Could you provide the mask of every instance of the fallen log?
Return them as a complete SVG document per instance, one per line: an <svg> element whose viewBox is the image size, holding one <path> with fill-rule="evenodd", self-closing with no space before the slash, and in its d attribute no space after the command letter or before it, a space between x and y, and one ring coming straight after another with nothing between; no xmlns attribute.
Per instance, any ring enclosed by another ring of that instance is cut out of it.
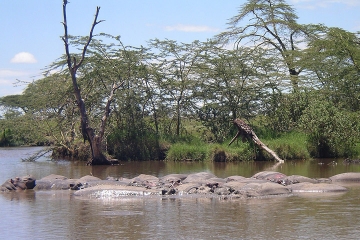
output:
<svg viewBox="0 0 360 240"><path fill-rule="evenodd" d="M274 159L280 163L284 162L274 151L270 149L263 143L260 140L250 126L240 119L236 119L233 121L234 125L238 128L238 131L234 138L233 138L229 144L229 147L238 137L242 137L242 141L245 142L246 140L254 142L256 146L270 154Z"/></svg>

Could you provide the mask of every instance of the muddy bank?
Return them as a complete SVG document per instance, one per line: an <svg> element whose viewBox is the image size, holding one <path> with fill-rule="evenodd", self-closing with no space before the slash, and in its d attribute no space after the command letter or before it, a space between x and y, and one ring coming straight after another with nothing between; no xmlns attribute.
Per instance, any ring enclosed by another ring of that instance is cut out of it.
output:
<svg viewBox="0 0 360 240"><path fill-rule="evenodd" d="M310 178L298 175L287 176L281 173L273 171L264 171L256 174L249 178L238 176L232 176L225 178L218 178L214 174L207 172L202 172L191 174L170 174L160 178L150 175L142 174L131 179L123 178L112 178L102 179L88 175L78 179L70 179L64 176L58 175L50 175L38 180L30 176L18 177L8 180L1 185L1 192L30 191L69 190L75 197L96 198L116 198L134 196L182 196L189 195L205 197L238 198L250 198L280 196L287 196L304 193L325 193L346 192L348 189L345 184L351 183L360 185L360 173L351 172L335 175L329 178Z"/></svg>

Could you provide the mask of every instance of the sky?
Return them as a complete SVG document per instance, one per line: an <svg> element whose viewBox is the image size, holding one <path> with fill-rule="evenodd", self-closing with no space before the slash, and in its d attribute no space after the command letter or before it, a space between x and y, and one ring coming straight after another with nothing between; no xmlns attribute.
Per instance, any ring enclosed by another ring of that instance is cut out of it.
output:
<svg viewBox="0 0 360 240"><path fill-rule="evenodd" d="M97 5L101 7L98 20L106 20L95 27L95 34L103 32L113 35L120 35L124 45L137 46L146 46L149 40L157 38L161 40L168 39L186 43L190 43L196 40L205 41L219 33L226 30L228 19L236 15L241 6L248 1L244 0L116 0L69 0L67 7L68 30L70 35L83 36L88 35L95 13ZM21 94L27 83L42 78L43 69L64 54L64 46L61 39L64 29L61 23L63 19L62 10L62 0L0 0L0 97L15 94ZM360 0L286 0L296 11L299 18L298 22L304 24L315 24L322 23L329 27L339 27L352 32L360 32Z"/></svg>

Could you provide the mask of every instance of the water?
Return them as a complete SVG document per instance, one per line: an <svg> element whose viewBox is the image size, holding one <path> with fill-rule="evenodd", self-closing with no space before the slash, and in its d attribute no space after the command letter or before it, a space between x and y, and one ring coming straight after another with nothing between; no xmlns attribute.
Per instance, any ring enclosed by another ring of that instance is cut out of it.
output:
<svg viewBox="0 0 360 240"><path fill-rule="evenodd" d="M308 194L301 196L240 200L226 200L206 198L197 199L192 197L178 198L126 198L115 200L91 200L75 198L71 195L71 191L29 191L0 194L0 239L346 239L358 239L360 235L358 224L360 220L360 187L352 186L347 193L337 194ZM0 183L11 177L32 174L38 179L51 174L60 174L74 179L91 173L95 176L102 178L109 176L131 178L143 173L160 177L170 173L190 173L204 171L209 171L220 177L239 175L247 177L272 166L270 162L244 163L201 163L189 162L185 163L147 162L125 162L118 166L95 167L85 166L83 162L50 161L44 157L35 162L22 162L21 159L38 150L38 148L0 148ZM328 159L324 160L286 162L276 170L288 175L296 174L312 177L327 177L344 172L360 172L360 165L344 165L341 160ZM332 164L333 160L338 164Z"/></svg>

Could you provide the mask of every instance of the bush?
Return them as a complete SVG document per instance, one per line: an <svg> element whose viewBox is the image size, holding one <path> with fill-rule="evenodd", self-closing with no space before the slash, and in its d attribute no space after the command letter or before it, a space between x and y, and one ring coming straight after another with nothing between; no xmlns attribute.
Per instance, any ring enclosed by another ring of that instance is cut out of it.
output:
<svg viewBox="0 0 360 240"><path fill-rule="evenodd" d="M5 129L1 132L0 139L0 147L4 147L13 146L15 145L13 139L12 133L10 129Z"/></svg>
<svg viewBox="0 0 360 240"><path fill-rule="evenodd" d="M286 132L294 130L298 121L309 104L312 101L313 95L306 92L294 92L296 93L281 94L277 94L273 95L272 100L270 105L273 106L268 110L267 115L268 117L265 124L266 124L267 128L273 130L273 132Z"/></svg>
<svg viewBox="0 0 360 240"><path fill-rule="evenodd" d="M107 139L108 144L107 149L109 154L120 160L163 160L164 158L163 148L159 143L158 137L156 133L150 129L144 129L136 130L124 128L116 130L109 135Z"/></svg>
<svg viewBox="0 0 360 240"><path fill-rule="evenodd" d="M330 101L318 99L312 102L307 109L304 110L299 122L299 127L308 134L308 147L311 154L315 157L346 157L354 154L354 148L359 135L357 127L358 125L357 118L352 113L336 108Z"/></svg>

